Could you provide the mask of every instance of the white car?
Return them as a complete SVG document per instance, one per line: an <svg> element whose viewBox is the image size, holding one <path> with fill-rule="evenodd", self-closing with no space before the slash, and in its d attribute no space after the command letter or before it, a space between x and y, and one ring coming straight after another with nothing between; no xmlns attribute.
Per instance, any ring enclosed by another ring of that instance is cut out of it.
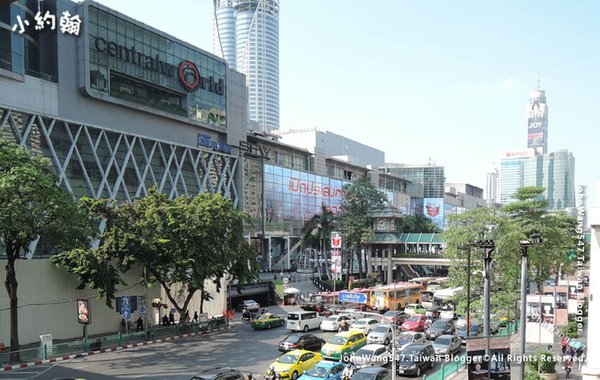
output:
<svg viewBox="0 0 600 380"><path fill-rule="evenodd" d="M374 343L383 344L387 346L392 340L392 326L388 324L379 324L368 334L367 339L367 343L370 344Z"/></svg>
<svg viewBox="0 0 600 380"><path fill-rule="evenodd" d="M350 360L356 367L361 368L369 366L376 366L381 367L387 364L390 360L390 354L386 346L379 344L368 344L357 351L351 355Z"/></svg>
<svg viewBox="0 0 600 380"><path fill-rule="evenodd" d="M379 324L379 320L372 318L362 318L353 323L350 327L351 332L352 331L358 331L362 332L366 335L367 335Z"/></svg>
<svg viewBox="0 0 600 380"><path fill-rule="evenodd" d="M260 304L253 300L244 300L241 305L242 307L247 309L250 311L257 312L260 308Z"/></svg>
<svg viewBox="0 0 600 380"><path fill-rule="evenodd" d="M403 350L407 347L412 344L427 344L426 336L424 332L403 332L398 336L397 341L397 349Z"/></svg>
<svg viewBox="0 0 600 380"><path fill-rule="evenodd" d="M320 327L321 331L340 331L341 327L341 322L345 320L349 325L354 322L354 319L349 316L345 315L333 315L328 317L321 322Z"/></svg>

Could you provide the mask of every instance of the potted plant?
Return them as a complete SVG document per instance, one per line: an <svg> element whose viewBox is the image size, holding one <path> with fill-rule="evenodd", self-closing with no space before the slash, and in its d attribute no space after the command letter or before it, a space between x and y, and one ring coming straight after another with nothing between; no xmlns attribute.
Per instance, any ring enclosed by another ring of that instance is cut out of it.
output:
<svg viewBox="0 0 600 380"><path fill-rule="evenodd" d="M557 380L556 365L557 363L554 357L553 353L546 351L538 351L533 355L531 359L528 363L529 370L533 372L537 372L542 379L549 380Z"/></svg>

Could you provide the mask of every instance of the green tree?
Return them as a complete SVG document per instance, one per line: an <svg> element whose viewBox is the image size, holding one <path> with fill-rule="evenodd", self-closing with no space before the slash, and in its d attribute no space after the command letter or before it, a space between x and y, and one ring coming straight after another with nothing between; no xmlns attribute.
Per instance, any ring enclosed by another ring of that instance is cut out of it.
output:
<svg viewBox="0 0 600 380"><path fill-rule="evenodd" d="M397 221L397 231L404 233L440 233L441 231L436 225L432 224L430 220L421 215L408 215L403 217Z"/></svg>
<svg viewBox="0 0 600 380"><path fill-rule="evenodd" d="M55 257L54 262L79 276L80 287L88 286L98 291L110 308L118 285L124 283L120 275L135 265L145 268L149 277L139 279L143 283L159 283L165 291L167 297L180 314L184 315L192 298L197 291L201 291L201 312L204 300L209 300L210 296L205 290L205 281L212 281L220 292L222 279L227 278L232 281L237 281L239 286L255 280L257 272L257 265L254 251L243 238L243 222L247 215L234 208L232 202L219 195L200 194L193 198L184 196L171 200L153 188L146 197L136 200L132 203L118 205L112 200L87 200L89 206L98 216L106 221L106 229L100 236L100 244L96 247L75 250Z"/></svg>
<svg viewBox="0 0 600 380"><path fill-rule="evenodd" d="M51 237L53 247L59 251L87 244L90 231L90 221L69 194L59 188L50 161L40 156L36 156L8 141L0 138L0 239L7 257L5 287L7 291L10 303L10 348L12 352L19 351L18 318L18 285L15 262L23 257L31 243L41 236ZM18 354L11 355L11 360L19 360Z"/></svg>
<svg viewBox="0 0 600 380"><path fill-rule="evenodd" d="M353 269L353 259L356 255L358 259L360 277L363 273L363 262L362 247L365 242L373 239L373 230L372 221L369 215L372 210L384 206L386 199L384 194L374 185L370 181L368 177L361 177L354 183L344 186L344 194L342 200L342 215L340 219L340 225L343 241L349 253L350 259L350 269Z"/></svg>
<svg viewBox="0 0 600 380"><path fill-rule="evenodd" d="M326 259L330 248L330 239L331 233L338 225L338 221L335 215L329 206L322 205L320 213L316 214L304 223L304 225L301 231L303 245L316 249L319 249ZM328 273L330 272L330 267L326 264ZM317 266L321 267L321 263L317 262Z"/></svg>

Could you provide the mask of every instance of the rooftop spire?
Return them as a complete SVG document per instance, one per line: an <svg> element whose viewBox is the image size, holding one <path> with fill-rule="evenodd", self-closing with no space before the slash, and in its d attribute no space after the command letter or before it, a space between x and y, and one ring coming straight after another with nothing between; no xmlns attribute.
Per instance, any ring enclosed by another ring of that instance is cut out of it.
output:
<svg viewBox="0 0 600 380"><path fill-rule="evenodd" d="M539 91L541 89L540 84L540 74L538 71L537 76L537 90Z"/></svg>

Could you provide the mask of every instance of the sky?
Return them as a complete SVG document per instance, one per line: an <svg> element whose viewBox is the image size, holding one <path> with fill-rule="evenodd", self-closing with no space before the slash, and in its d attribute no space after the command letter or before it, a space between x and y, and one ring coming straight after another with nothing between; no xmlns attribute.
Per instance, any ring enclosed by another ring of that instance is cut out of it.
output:
<svg viewBox="0 0 600 380"><path fill-rule="evenodd" d="M594 205L600 177L597 150L600 146L599 104L600 74L600 2L576 0L433 1L375 0L280 0L280 113L282 130L318 127L367 144L385 152L386 162L421 164L431 161L445 166L446 182L466 182L484 188L486 169L506 151L520 151L526 148L526 113L530 92L536 88L538 79L546 94L549 111L549 151L568 149L574 153L576 165L576 186L587 185L588 207ZM99 0L99 2L212 53L212 0Z"/></svg>

